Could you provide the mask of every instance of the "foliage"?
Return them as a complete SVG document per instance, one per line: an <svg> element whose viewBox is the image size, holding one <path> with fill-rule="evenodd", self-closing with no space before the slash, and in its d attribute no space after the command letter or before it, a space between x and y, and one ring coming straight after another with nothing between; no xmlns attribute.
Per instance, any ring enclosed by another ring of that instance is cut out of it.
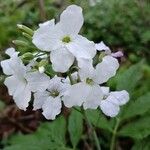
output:
<svg viewBox="0 0 150 150"><path fill-rule="evenodd" d="M149 16L150 14L148 1L146 0L141 1L139 0L102 0L101 2L97 3L97 5L91 8L91 7L86 9L85 11L86 11L85 15L86 19L85 21L86 26L83 32L89 36L89 38L97 42L101 41L102 40L106 42L107 44L112 46L112 48L124 48L124 50L129 52L130 53L134 52L135 53L140 54L140 57L144 55L145 55L145 57L149 58L150 54L148 48L148 46L150 42L150 32L149 27L150 23Z"/></svg>

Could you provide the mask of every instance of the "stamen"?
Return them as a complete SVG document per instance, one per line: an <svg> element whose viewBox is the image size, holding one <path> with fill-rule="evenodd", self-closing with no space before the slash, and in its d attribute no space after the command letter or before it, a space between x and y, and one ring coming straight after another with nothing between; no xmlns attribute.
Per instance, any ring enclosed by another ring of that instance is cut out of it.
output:
<svg viewBox="0 0 150 150"><path fill-rule="evenodd" d="M71 42L71 38L68 36L64 36L66 37L63 37L62 41L63 43L67 43Z"/></svg>

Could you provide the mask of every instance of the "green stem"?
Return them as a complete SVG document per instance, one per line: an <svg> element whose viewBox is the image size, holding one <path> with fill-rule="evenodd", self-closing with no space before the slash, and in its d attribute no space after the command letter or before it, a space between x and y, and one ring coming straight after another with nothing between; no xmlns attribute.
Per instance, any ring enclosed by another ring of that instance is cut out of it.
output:
<svg viewBox="0 0 150 150"><path fill-rule="evenodd" d="M89 127L92 131L93 136L97 149L97 150L101 150L100 144L98 138L98 137L94 128L89 120L87 114L86 116L86 112L83 108L83 113L85 117L85 119Z"/></svg>
<svg viewBox="0 0 150 150"><path fill-rule="evenodd" d="M4 80L5 80L5 76L4 75L0 75L0 85L3 84Z"/></svg>
<svg viewBox="0 0 150 150"><path fill-rule="evenodd" d="M116 122L113 132L112 138L111 139L110 150L114 150L114 148L116 141L116 137L117 131L119 126L120 120L119 118L116 118Z"/></svg>

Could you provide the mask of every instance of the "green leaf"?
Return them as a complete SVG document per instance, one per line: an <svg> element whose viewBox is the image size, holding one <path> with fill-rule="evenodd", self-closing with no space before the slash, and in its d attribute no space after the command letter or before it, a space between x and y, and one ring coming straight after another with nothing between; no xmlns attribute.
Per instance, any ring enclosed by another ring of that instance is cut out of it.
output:
<svg viewBox="0 0 150 150"><path fill-rule="evenodd" d="M81 138L83 130L83 117L81 113L76 110L73 110L71 113L71 115L69 117L68 131L69 131L71 142L74 148L76 147Z"/></svg>
<svg viewBox="0 0 150 150"><path fill-rule="evenodd" d="M55 120L56 121L44 123L39 127L38 131L30 135L19 135L12 137L11 141L10 139L10 144L11 146L6 147L4 150L41 150L60 150L60 146L62 150L65 150L70 149L65 147L65 142L66 124L65 119L62 117L60 117Z"/></svg>
<svg viewBox="0 0 150 150"><path fill-rule="evenodd" d="M137 115L142 115L148 111L149 109L150 111L150 92L140 97L135 101L133 101L127 106L125 108L121 116L122 119L125 119L136 116Z"/></svg>
<svg viewBox="0 0 150 150"><path fill-rule="evenodd" d="M103 114L100 113L100 110L86 110L87 115L91 123L96 127L107 130L111 132L112 131L112 127L110 123Z"/></svg>
<svg viewBox="0 0 150 150"><path fill-rule="evenodd" d="M120 75L118 76L117 83L117 90L126 90L130 93L132 93L132 92L137 85L138 81L141 79L142 75L142 68L143 62L141 62L132 66L127 70Z"/></svg>
<svg viewBox="0 0 150 150"><path fill-rule="evenodd" d="M134 139L142 139L148 136L149 134L150 136L150 117L148 116L141 118L132 122L131 122L123 127L122 128L118 133L119 135L124 136L130 137Z"/></svg>
<svg viewBox="0 0 150 150"><path fill-rule="evenodd" d="M133 147L132 146L132 150L150 150L150 141L149 143L150 139L150 138L146 138L148 139L144 139L140 141L138 139L137 143L136 141Z"/></svg>

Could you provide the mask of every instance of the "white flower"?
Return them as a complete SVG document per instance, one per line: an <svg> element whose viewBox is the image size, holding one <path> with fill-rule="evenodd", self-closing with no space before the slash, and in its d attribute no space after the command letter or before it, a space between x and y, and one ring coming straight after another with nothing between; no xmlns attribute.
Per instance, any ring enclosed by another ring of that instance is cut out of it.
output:
<svg viewBox="0 0 150 150"><path fill-rule="evenodd" d="M103 97L103 93L99 84L101 84L105 82L110 78L116 74L116 70L118 69L119 65L118 60L110 56L105 56L102 61L102 62L97 65L95 70L93 67L90 60L85 60L81 59L78 64L81 69L79 70L79 74L81 81L82 82L72 85L70 88L65 94L63 101L66 107L79 106L80 106L83 104L84 109L90 108L95 109L99 106L101 101Z"/></svg>
<svg viewBox="0 0 150 150"><path fill-rule="evenodd" d="M65 91L69 88L69 84L61 82L65 79L55 76L54 78L50 80L48 88L44 91L42 92L36 92L34 95L34 102L33 107L34 105L34 110L41 109L42 107L43 112L43 114L47 120L48 119L54 120L57 114L58 115L61 111L62 105L61 98L64 94Z"/></svg>
<svg viewBox="0 0 150 150"><path fill-rule="evenodd" d="M10 55L10 59L5 60L1 62L1 65L5 74L9 76L9 77L6 78L4 83L8 88L9 94L12 95L15 102L20 109L26 110L26 109L28 106L28 102L30 101L31 97L31 92L34 92L40 90L40 91L46 89L48 85L47 82L49 81L49 77L44 74L41 74L37 72L27 72L27 69L22 62L22 61L18 56L18 52L14 52L16 51L13 49L9 49L5 52Z"/></svg>
<svg viewBox="0 0 150 150"><path fill-rule="evenodd" d="M35 32L33 36L33 42L40 50L51 52L50 54L50 58L52 63L53 69L57 72L66 72L73 63L75 58L78 60L80 58L92 59L95 55L96 53L95 44L79 34L79 32L83 24L84 18L83 20L82 8L78 6L74 5L71 5L64 10L60 17L60 21L56 24L55 25L54 20L51 20L43 24L40 24L40 28L36 31Z"/></svg>
<svg viewBox="0 0 150 150"><path fill-rule="evenodd" d="M103 41L99 42L101 43L97 43L95 44L95 48L99 51L105 51L106 56L107 55L110 55L116 58L121 57L123 57L123 52L122 51L118 51L114 53L111 53L111 51L109 47L105 45Z"/></svg>
<svg viewBox="0 0 150 150"><path fill-rule="evenodd" d="M103 113L108 116L113 117L114 117L119 113L120 107L120 106L125 104L127 103L129 99L129 95L127 91L124 90L120 91L110 92L109 94L109 89L107 86L106 88L102 88L102 89L104 92L104 100L101 101L100 107Z"/></svg>

